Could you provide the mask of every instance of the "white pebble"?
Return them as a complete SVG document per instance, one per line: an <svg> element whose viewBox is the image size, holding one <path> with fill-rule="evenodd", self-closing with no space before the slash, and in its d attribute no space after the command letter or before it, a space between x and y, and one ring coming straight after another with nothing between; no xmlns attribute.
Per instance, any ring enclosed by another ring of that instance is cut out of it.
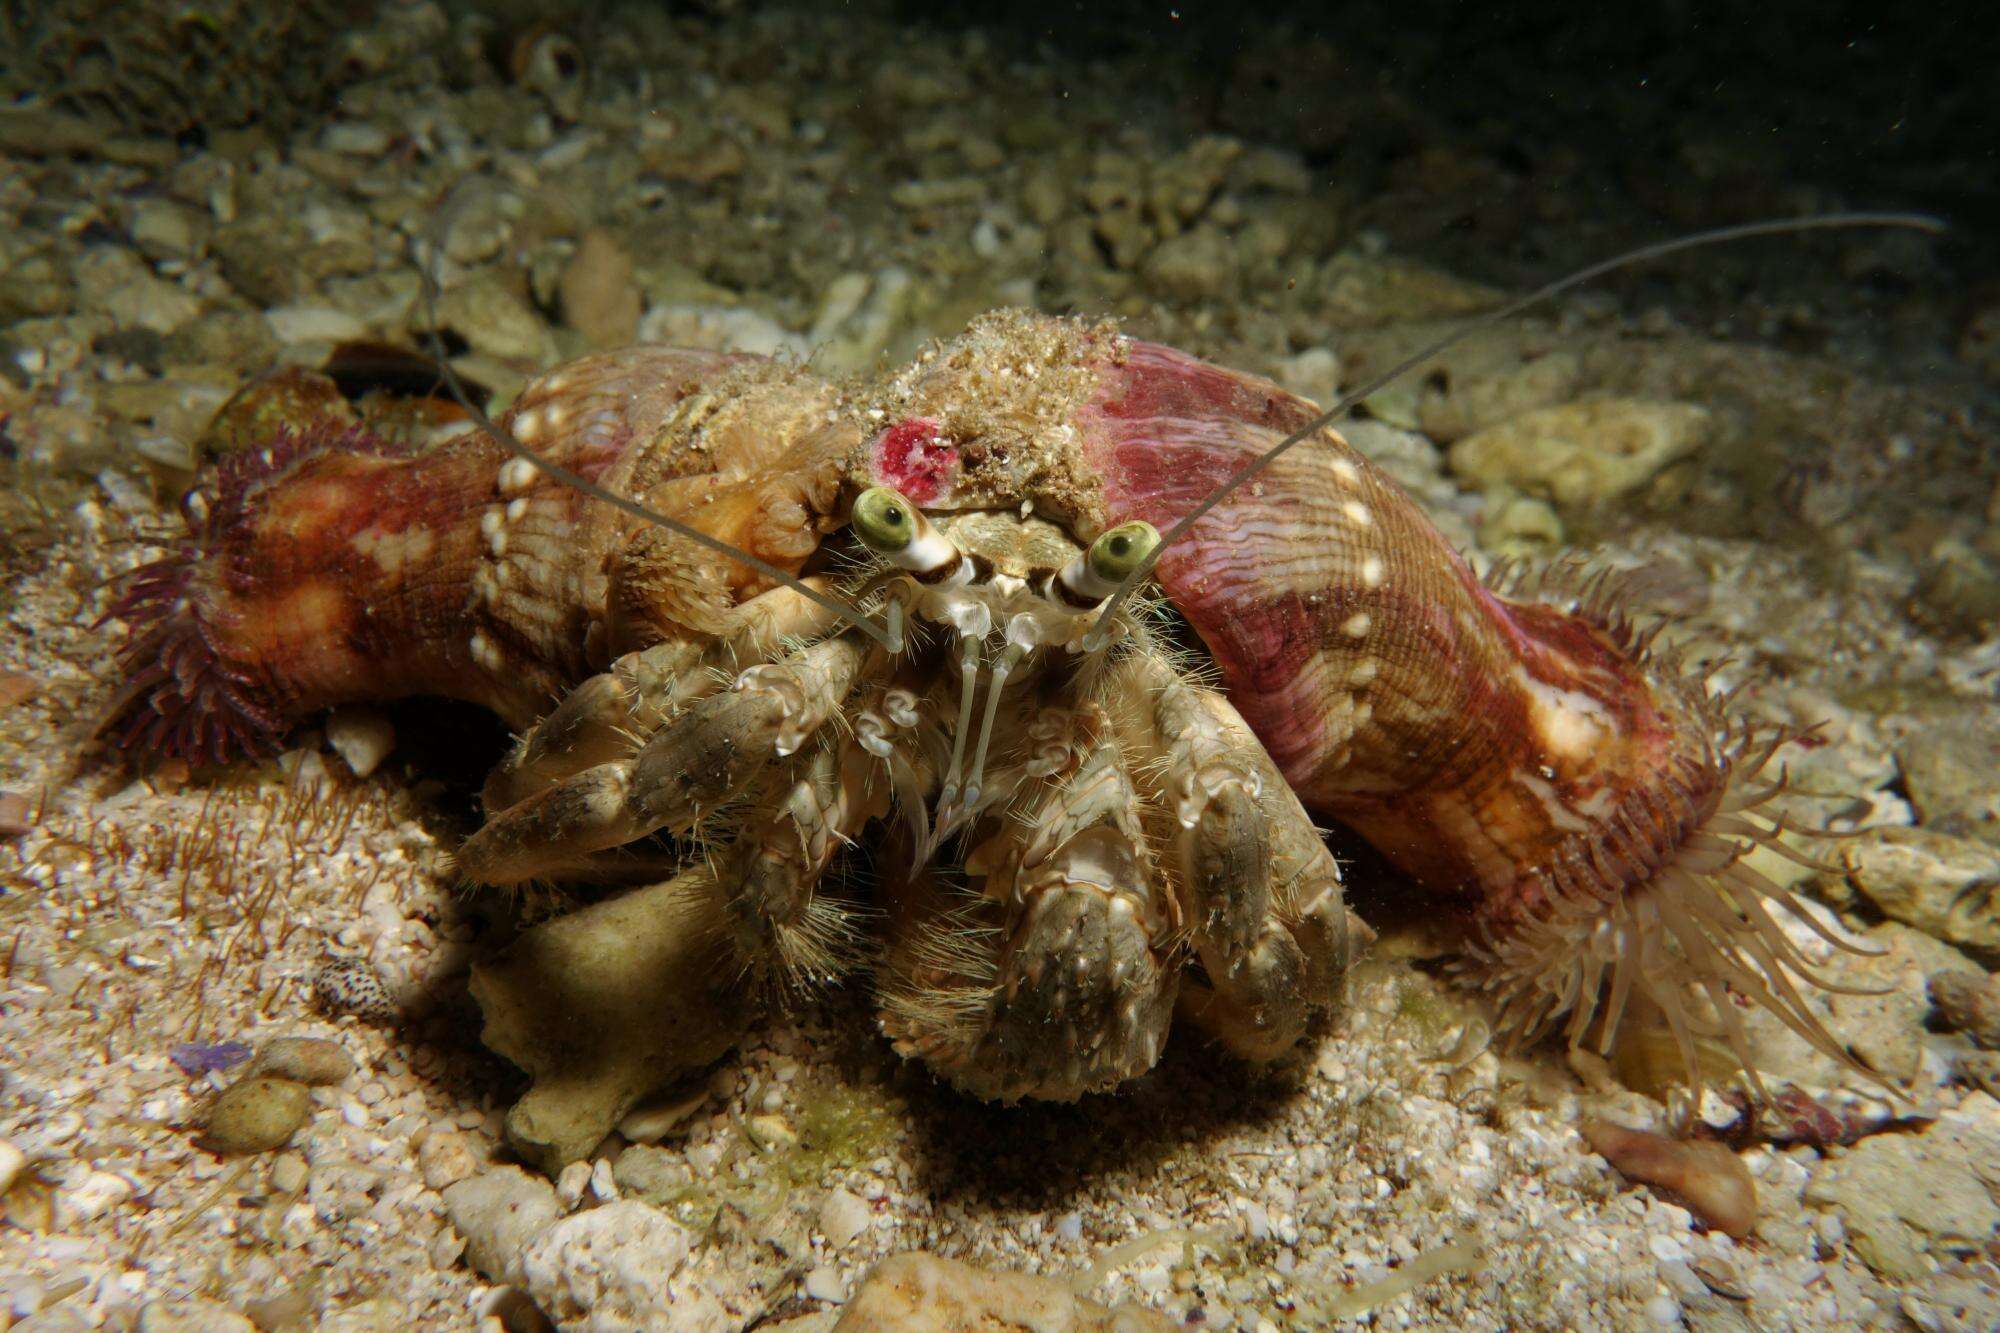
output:
<svg viewBox="0 0 2000 1333"><path fill-rule="evenodd" d="M827 1265L820 1265L809 1271L803 1281L802 1287L805 1295L812 1299L830 1303L843 1303L847 1298L847 1287L836 1269Z"/></svg>
<svg viewBox="0 0 2000 1333"><path fill-rule="evenodd" d="M1649 1246L1655 1258L1663 1262L1670 1261L1684 1261L1688 1256L1686 1245L1678 1238L1670 1235L1656 1234L1649 1238Z"/></svg>
<svg viewBox="0 0 2000 1333"><path fill-rule="evenodd" d="M337 709L327 717L325 728L327 742L357 777L366 778L374 772L393 750L395 742L394 728L387 716L372 708L352 706Z"/></svg>
<svg viewBox="0 0 2000 1333"><path fill-rule="evenodd" d="M828 1193L822 1204L819 1215L819 1228L830 1248L836 1250L844 1248L867 1229L872 1221L872 1212L864 1201L844 1188L835 1188Z"/></svg>
<svg viewBox="0 0 2000 1333"><path fill-rule="evenodd" d="M334 343L362 339L368 336L368 326L358 318L335 307L311 305L288 305L265 310L265 319L280 342L287 344L326 342Z"/></svg>
<svg viewBox="0 0 2000 1333"><path fill-rule="evenodd" d="M77 1186L63 1190L59 1196L59 1220L64 1226L93 1219L128 1199L135 1192L132 1183L121 1176L106 1172L90 1171Z"/></svg>
<svg viewBox="0 0 2000 1333"><path fill-rule="evenodd" d="M557 1179L556 1190L558 1199L567 1210L575 1208L590 1185L593 1166L588 1160L578 1160L570 1163L563 1168Z"/></svg>

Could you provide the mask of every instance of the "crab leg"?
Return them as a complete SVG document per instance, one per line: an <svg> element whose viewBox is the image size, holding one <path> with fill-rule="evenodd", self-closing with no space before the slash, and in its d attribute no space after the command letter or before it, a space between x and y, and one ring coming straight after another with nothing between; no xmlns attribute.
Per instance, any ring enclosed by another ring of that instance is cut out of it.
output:
<svg viewBox="0 0 2000 1333"><path fill-rule="evenodd" d="M820 641L785 660L744 670L730 689L700 700L654 735L631 759L602 763L575 774L493 816L459 851L459 868L469 877L484 883L507 884L560 873L588 854L627 843L657 831L686 832L701 815L743 791L777 760L795 753L846 696L868 644L856 633Z"/></svg>
<svg viewBox="0 0 2000 1333"><path fill-rule="evenodd" d="M985 899L955 899L923 871L891 893L891 934L883 1023L905 1054L920 1056L955 1087L981 1098L1070 1100L1141 1074L1155 1063L1169 1027L1178 975L1166 942L1173 933L1172 907L1153 878L1138 814L1137 794L1115 746L1099 746L1068 782L1046 785L1027 807L1028 838L1012 823L970 859L968 870L986 875Z"/></svg>
<svg viewBox="0 0 2000 1333"><path fill-rule="evenodd" d="M839 975L851 963L859 945L846 915L814 891L828 863L871 818L886 812L888 802L879 782L870 782L872 762L860 747L846 743L838 748L818 747L795 766L768 801L753 801L755 811L725 855L721 880L728 893L726 907L731 941L751 972L770 975L789 991Z"/></svg>
<svg viewBox="0 0 2000 1333"><path fill-rule="evenodd" d="M1248 727L1223 697L1178 678L1167 661L1140 652L1114 668L1107 682L1111 696L1148 700L1137 715L1128 710L1122 720L1129 744L1162 760L1157 800L1179 824L1170 841L1189 895L1194 947L1206 974L1207 986L1189 983L1182 1005L1193 1020L1240 1057L1270 1060L1297 1043L1312 1010L1336 999L1349 956L1348 924L1336 865Z"/></svg>
<svg viewBox="0 0 2000 1333"><path fill-rule="evenodd" d="M721 639L676 638L625 655L569 693L546 718L522 734L511 752L489 778L482 797L487 811L498 812L563 779L600 764L629 758L648 736L688 705L721 689L729 671L745 661L764 661L779 653L786 639L813 638L833 628L833 615L792 588L779 587L749 600L730 614L730 626Z"/></svg>

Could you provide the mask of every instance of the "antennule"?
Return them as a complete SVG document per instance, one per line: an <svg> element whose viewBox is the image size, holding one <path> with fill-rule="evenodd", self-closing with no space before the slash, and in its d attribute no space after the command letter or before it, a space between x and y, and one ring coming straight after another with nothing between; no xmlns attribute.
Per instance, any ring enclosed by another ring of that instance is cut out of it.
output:
<svg viewBox="0 0 2000 1333"><path fill-rule="evenodd" d="M419 264L427 343L452 397L487 434L537 470L570 487L638 519L667 529L716 553L742 563L797 592L859 629L890 653L901 651L901 630L892 611L890 627L883 628L854 606L828 595L768 561L608 489L528 449L509 431L473 402L450 364L438 330L436 301L439 289L435 257L430 264ZM432 256L441 258L450 223L465 199L456 192L439 211L430 239Z"/></svg>
<svg viewBox="0 0 2000 1333"><path fill-rule="evenodd" d="M1943 219L1927 214L1896 212L1845 212L1799 218L1764 220L1707 230L1634 249L1558 278L1460 327L1340 397L1332 406L1240 469L1167 530L1141 562L1128 573L1108 601L1083 646L1087 652L1102 648L1117 611L1156 565L1161 555L1216 505L1263 472L1284 453L1345 415L1355 404L1470 337L1514 317L1521 312L1608 273L1692 249L1760 237L1818 230L1865 228L1901 228L1937 234L1947 229Z"/></svg>

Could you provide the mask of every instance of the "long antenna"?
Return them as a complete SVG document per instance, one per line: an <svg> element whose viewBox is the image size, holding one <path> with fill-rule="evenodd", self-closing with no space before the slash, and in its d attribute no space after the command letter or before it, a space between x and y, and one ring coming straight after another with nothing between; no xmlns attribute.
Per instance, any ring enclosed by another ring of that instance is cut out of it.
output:
<svg viewBox="0 0 2000 1333"><path fill-rule="evenodd" d="M740 562L803 595L865 633L893 654L901 649L900 621L892 611L888 629L876 624L857 608L830 596L779 567L700 530L610 490L528 448L472 400L450 364L440 331L436 305L439 288L436 268L441 263L450 223L464 202L463 190L456 190L440 210L429 237L431 259L419 265L427 344L453 398L486 433L545 475L636 518L666 528L714 552Z"/></svg>
<svg viewBox="0 0 2000 1333"><path fill-rule="evenodd" d="M1744 223L1691 234L1629 251L1550 282L1474 320L1415 353L1347 393L1330 408L1245 465L1172 526L1143 561L1130 572L1104 606L1083 647L1090 652L1104 645L1117 610L1154 568L1162 554L1201 518L1234 492L1258 476L1287 451L1339 419L1358 402L1468 338L1564 292L1616 270L1688 250L1751 238L1839 228L1904 228L1936 234L1946 230L1945 221L1932 215L1892 212L1852 212Z"/></svg>

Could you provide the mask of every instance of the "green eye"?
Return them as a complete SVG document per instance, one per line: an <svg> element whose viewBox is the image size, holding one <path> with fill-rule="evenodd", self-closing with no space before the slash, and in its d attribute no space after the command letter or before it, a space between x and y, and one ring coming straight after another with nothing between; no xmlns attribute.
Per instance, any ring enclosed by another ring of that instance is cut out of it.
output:
<svg viewBox="0 0 2000 1333"><path fill-rule="evenodd" d="M1108 583L1120 583L1142 564L1158 545L1160 540L1157 530L1150 524L1143 521L1134 521L1121 524L1106 531L1092 544L1087 553L1087 561L1092 574Z"/></svg>
<svg viewBox="0 0 2000 1333"><path fill-rule="evenodd" d="M851 514L851 526L862 542L879 553L890 555L906 549L915 538L919 526L915 509L897 491L884 487L873 487L862 493L854 502Z"/></svg>

